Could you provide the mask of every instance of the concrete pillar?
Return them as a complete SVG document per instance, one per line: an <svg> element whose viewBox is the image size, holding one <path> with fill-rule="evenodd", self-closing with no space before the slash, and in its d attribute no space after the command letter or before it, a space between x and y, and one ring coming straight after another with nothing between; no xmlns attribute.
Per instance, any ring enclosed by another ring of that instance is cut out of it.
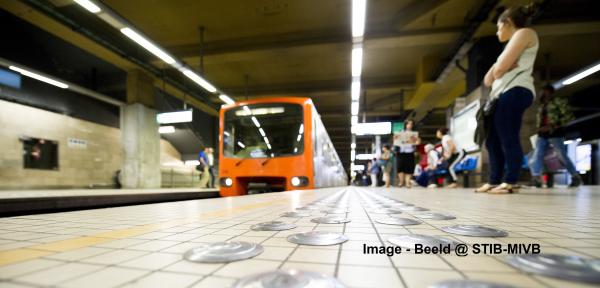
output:
<svg viewBox="0 0 600 288"><path fill-rule="evenodd" d="M122 122L121 126L124 157L121 173L121 181L123 188L159 188L161 184L160 159L160 136L158 132L158 125L156 121L156 110L153 109L154 103L154 89L151 78L140 71L136 70L128 72L127 83L127 105L123 108L121 114Z"/></svg>

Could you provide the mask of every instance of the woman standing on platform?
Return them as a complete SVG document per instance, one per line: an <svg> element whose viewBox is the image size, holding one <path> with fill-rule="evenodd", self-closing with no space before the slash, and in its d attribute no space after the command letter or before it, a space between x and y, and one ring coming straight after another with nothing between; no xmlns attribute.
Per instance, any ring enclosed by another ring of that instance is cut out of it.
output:
<svg viewBox="0 0 600 288"><path fill-rule="evenodd" d="M396 159L397 170L398 174L399 182L399 187L405 186L410 189L412 185L411 183L412 177L415 170L415 150L416 145L420 144L420 139L417 137L415 138L412 144L403 144L399 145L399 152ZM407 120L405 123L405 127L404 131L409 132L413 131L414 127L414 120Z"/></svg>
<svg viewBox="0 0 600 288"><path fill-rule="evenodd" d="M491 86L490 101L495 101L493 116L493 121L486 140L490 164L490 175L489 182L475 191L498 194L513 193L518 192L516 185L523 160L523 154L520 142L520 129L524 112L531 105L534 98L535 89L532 75L533 67L539 45L537 34L534 30L528 27L535 12L534 5L506 9L499 17L497 24L497 35L500 42L508 42L501 54L484 77L484 85Z"/></svg>
<svg viewBox="0 0 600 288"><path fill-rule="evenodd" d="M393 168L393 155L390 149L390 146L386 144L386 145L383 146L381 158L381 164L383 171L383 180L385 183L385 187L388 188L390 187L391 180L390 176Z"/></svg>

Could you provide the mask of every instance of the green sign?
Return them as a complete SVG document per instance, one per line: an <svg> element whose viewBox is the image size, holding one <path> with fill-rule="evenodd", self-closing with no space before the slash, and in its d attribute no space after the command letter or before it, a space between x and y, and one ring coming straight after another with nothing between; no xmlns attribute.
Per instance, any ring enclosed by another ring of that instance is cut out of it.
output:
<svg viewBox="0 0 600 288"><path fill-rule="evenodd" d="M392 134L393 134L404 131L404 122L393 122L392 125Z"/></svg>

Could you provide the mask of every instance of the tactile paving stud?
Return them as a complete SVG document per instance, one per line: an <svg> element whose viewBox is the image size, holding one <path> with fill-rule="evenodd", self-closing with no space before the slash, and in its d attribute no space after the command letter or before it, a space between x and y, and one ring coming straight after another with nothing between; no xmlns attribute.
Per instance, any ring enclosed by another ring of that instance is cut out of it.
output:
<svg viewBox="0 0 600 288"><path fill-rule="evenodd" d="M449 233L461 235L465 236L486 237L504 237L508 236L508 232L489 227L482 226L476 225L464 225L458 224L460 225L455 225L441 228L441 230Z"/></svg>
<svg viewBox="0 0 600 288"><path fill-rule="evenodd" d="M507 257L507 262L511 265L521 270L550 277L580 282L593 283L600 283L600 259L588 259L576 256L571 256L552 254L522 254L520 255L511 255Z"/></svg>
<svg viewBox="0 0 600 288"><path fill-rule="evenodd" d="M229 242L218 242L202 245L196 248L191 249L184 254L184 259L194 262L205 263L226 263L251 258L260 254L264 251L263 247L261 245L253 243L240 241L231 241Z"/></svg>
<svg viewBox="0 0 600 288"><path fill-rule="evenodd" d="M451 220L456 219L456 217L448 214L439 213L429 212L424 212L426 213L415 214L415 216L422 219L437 220Z"/></svg>
<svg viewBox="0 0 600 288"><path fill-rule="evenodd" d="M407 218L383 218L374 220L378 223L390 225L417 225L422 223L423 222Z"/></svg>
<svg viewBox="0 0 600 288"><path fill-rule="evenodd" d="M429 286L429 288L517 288L514 286L497 283L481 281L469 280L448 280Z"/></svg>
<svg viewBox="0 0 600 288"><path fill-rule="evenodd" d="M322 231L311 231L308 232L293 234L287 237L287 240L292 243L304 245L325 246L330 245L334 245L342 243L347 241L348 237L342 234L338 233Z"/></svg>
<svg viewBox="0 0 600 288"><path fill-rule="evenodd" d="M287 212L280 215L281 217L296 218L309 217L310 215L310 214L295 212Z"/></svg>
<svg viewBox="0 0 600 288"><path fill-rule="evenodd" d="M233 288L312 288L344 288L345 286L335 278L319 273L296 270L276 270L273 271L257 274L242 278L234 284Z"/></svg>
<svg viewBox="0 0 600 288"><path fill-rule="evenodd" d="M320 208L316 206L311 206L307 205L305 206L296 208L296 210L316 210L320 209Z"/></svg>
<svg viewBox="0 0 600 288"><path fill-rule="evenodd" d="M379 208L381 209L373 209L368 211L369 213L376 214L400 214L403 212L397 209L383 208Z"/></svg>
<svg viewBox="0 0 600 288"><path fill-rule="evenodd" d="M460 243L456 241L446 238L438 236L434 236L418 234L407 234L403 235L393 236L388 238L388 242L401 247L413 249L415 248L415 244L421 244L425 247L439 247L440 245L445 246L450 245L450 249L454 249Z"/></svg>
<svg viewBox="0 0 600 288"><path fill-rule="evenodd" d="M251 230L258 231L280 231L293 229L297 227L297 225L280 221L272 221L268 222L264 222L256 224L252 226L251 225Z"/></svg>
<svg viewBox="0 0 600 288"><path fill-rule="evenodd" d="M429 209L421 207L415 206L405 206L396 208L402 211L408 211L412 212L417 211L428 211Z"/></svg>
<svg viewBox="0 0 600 288"><path fill-rule="evenodd" d="M311 222L315 223L328 224L341 224L351 222L351 220L347 218L338 216L324 216L326 217L321 217L312 219Z"/></svg>
<svg viewBox="0 0 600 288"><path fill-rule="evenodd" d="M321 212L329 214L340 214L349 213L350 211L346 209L324 209L326 210L322 210Z"/></svg>

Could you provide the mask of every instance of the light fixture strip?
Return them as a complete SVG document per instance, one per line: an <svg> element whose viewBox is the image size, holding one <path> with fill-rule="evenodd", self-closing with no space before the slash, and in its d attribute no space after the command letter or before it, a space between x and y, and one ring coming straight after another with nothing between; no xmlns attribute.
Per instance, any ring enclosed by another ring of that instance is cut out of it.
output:
<svg viewBox="0 0 600 288"><path fill-rule="evenodd" d="M87 0L74 0L74 2L75 2L90 12L96 14L102 11L96 4L91 1Z"/></svg>
<svg viewBox="0 0 600 288"><path fill-rule="evenodd" d="M129 27L125 27L120 30L122 33L141 46L168 64L172 65L176 63L175 59L162 50L156 45Z"/></svg>
<svg viewBox="0 0 600 288"><path fill-rule="evenodd" d="M44 82L58 87L63 89L67 89L69 87L68 85L64 83L50 78L30 71L14 66L9 66L9 69L17 72L25 76Z"/></svg>
<svg viewBox="0 0 600 288"><path fill-rule="evenodd" d="M228 96L224 94L221 94L219 97L221 100L227 104L233 104L236 102L233 99ZM246 106L243 107L247 108Z"/></svg>
<svg viewBox="0 0 600 288"><path fill-rule="evenodd" d="M568 78L560 83L563 85L569 85L574 83L586 77L595 73L600 70L600 63L597 64L582 71Z"/></svg>
<svg viewBox="0 0 600 288"><path fill-rule="evenodd" d="M354 38L359 37L363 37L365 28L366 10L366 0L352 0L352 35Z"/></svg>
<svg viewBox="0 0 600 288"><path fill-rule="evenodd" d="M351 67L352 77L360 77L362 73L363 50L363 48L359 46L352 49L352 60Z"/></svg>

